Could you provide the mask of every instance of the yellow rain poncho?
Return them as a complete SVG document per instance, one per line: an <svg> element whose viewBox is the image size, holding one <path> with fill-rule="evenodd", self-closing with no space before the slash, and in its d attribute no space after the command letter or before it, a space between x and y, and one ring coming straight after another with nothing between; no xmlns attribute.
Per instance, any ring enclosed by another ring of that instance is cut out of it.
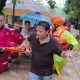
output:
<svg viewBox="0 0 80 80"><path fill-rule="evenodd" d="M72 44L73 46L73 50L76 50L78 47L78 41L77 40L69 31L65 30L62 34L64 36L64 40L65 40L67 44ZM61 36L61 38L62 38L62 37Z"/></svg>
<svg viewBox="0 0 80 80"><path fill-rule="evenodd" d="M73 46L73 50L77 49L78 47L78 42L74 36L66 29L65 30L65 26L64 28L63 25L64 21L62 17L58 16L51 19L53 25L57 25L59 27L57 27L55 32L53 34L53 38L55 38L62 46L64 50L67 50L68 49L68 45L72 44ZM59 56L56 54L53 56L54 64L55 68L59 76L61 77L61 74L63 69L67 62L67 59L65 58L63 58Z"/></svg>
<svg viewBox="0 0 80 80"><path fill-rule="evenodd" d="M54 62L54 66L59 76L62 77L61 74L63 69L67 62L67 59L59 56L56 54L53 56Z"/></svg>

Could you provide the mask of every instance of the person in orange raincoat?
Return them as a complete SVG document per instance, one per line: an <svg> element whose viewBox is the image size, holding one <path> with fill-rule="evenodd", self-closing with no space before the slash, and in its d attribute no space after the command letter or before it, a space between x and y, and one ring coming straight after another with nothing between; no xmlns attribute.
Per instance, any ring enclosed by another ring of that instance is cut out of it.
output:
<svg viewBox="0 0 80 80"><path fill-rule="evenodd" d="M51 19L52 23L54 27L54 29L50 31L49 32L52 37L53 35L53 40L55 38L61 45L65 51L72 50L73 50L77 49L78 45L78 42L74 36L70 33L70 30L67 26L63 26L64 22L64 19L62 17L58 16L59 17L55 17ZM62 70L66 64L67 62L66 58L63 58L57 55L55 55L53 56L54 64L54 68L55 66L54 72L57 72L60 77L61 77ZM53 32L52 34L50 33ZM70 53L70 52L69 51L69 53Z"/></svg>
<svg viewBox="0 0 80 80"><path fill-rule="evenodd" d="M78 46L78 42L74 36L70 33L68 27L63 26L64 22L64 19L62 17L58 16L56 17L55 17L51 19L52 23L54 26L54 33L52 33L52 35L62 46L64 50L71 49L69 50L76 49Z"/></svg>

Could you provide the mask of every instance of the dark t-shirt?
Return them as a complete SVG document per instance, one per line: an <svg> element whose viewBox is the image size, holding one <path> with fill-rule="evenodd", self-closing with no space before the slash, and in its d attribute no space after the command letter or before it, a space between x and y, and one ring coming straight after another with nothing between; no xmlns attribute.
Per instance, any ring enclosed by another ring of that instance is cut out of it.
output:
<svg viewBox="0 0 80 80"><path fill-rule="evenodd" d="M30 71L38 75L43 76L48 76L52 74L53 74L53 56L56 52L59 56L60 54L63 50L62 48L55 39L51 38L50 37L50 41L46 43L42 44L41 45L38 38L36 38L36 34L34 34L32 35L27 39L30 41L32 48L32 60L31 67Z"/></svg>

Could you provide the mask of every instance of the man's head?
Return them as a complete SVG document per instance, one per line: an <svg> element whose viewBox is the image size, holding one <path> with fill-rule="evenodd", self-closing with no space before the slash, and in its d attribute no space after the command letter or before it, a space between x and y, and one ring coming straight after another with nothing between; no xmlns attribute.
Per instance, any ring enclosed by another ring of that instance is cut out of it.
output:
<svg viewBox="0 0 80 80"><path fill-rule="evenodd" d="M31 22L29 21L25 21L25 29L27 30L31 28Z"/></svg>
<svg viewBox="0 0 80 80"><path fill-rule="evenodd" d="M59 16L56 17L52 18L51 17L52 24L55 25L62 26L64 22L64 21L63 17Z"/></svg>
<svg viewBox="0 0 80 80"><path fill-rule="evenodd" d="M13 25L14 29L15 31L16 29L16 31L21 29L22 21L23 20L16 20Z"/></svg>
<svg viewBox="0 0 80 80"><path fill-rule="evenodd" d="M0 13L0 28L2 28L5 23L5 15L2 13Z"/></svg>
<svg viewBox="0 0 80 80"><path fill-rule="evenodd" d="M44 38L48 35L48 32L50 27L49 23L45 21L42 21L38 23L36 29L37 38L43 39Z"/></svg>

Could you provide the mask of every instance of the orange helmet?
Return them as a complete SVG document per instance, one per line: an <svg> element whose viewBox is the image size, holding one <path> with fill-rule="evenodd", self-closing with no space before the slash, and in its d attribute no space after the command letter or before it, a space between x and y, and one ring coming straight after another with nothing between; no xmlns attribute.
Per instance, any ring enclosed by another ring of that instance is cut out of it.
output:
<svg viewBox="0 0 80 80"><path fill-rule="evenodd" d="M51 21L53 25L55 25L62 26L64 22L64 19L60 16L58 16L53 18L52 17Z"/></svg>

